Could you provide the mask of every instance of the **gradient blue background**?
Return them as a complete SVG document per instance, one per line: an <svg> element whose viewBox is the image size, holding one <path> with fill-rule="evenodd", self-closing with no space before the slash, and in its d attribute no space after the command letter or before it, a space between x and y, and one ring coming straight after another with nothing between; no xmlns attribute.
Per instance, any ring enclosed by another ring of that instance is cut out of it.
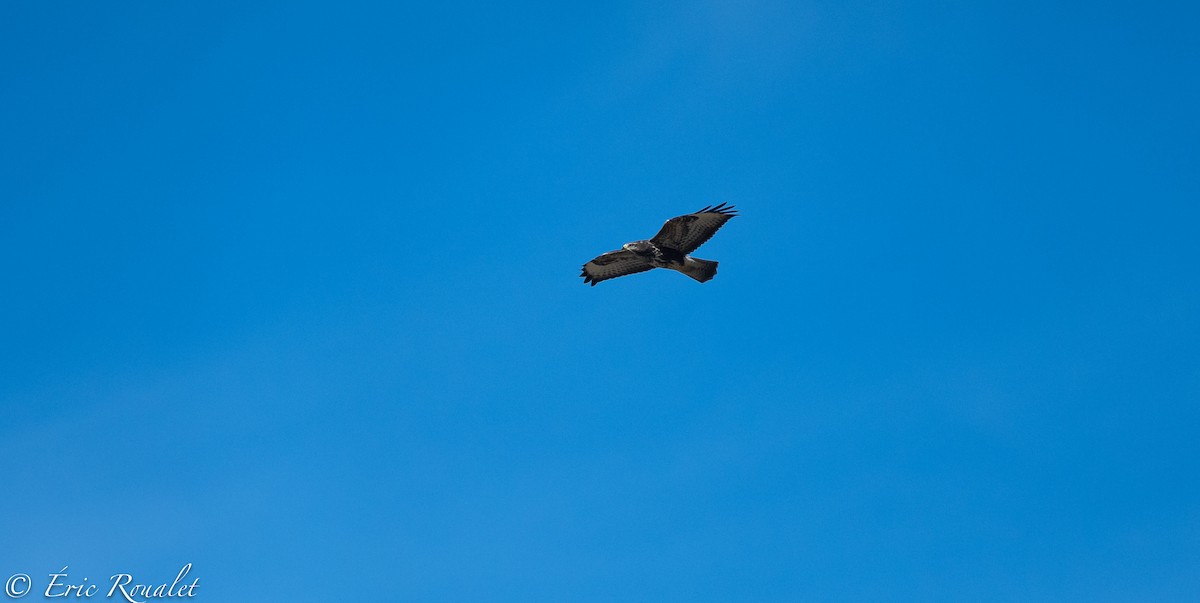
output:
<svg viewBox="0 0 1200 603"><path fill-rule="evenodd" d="M161 583L190 561L201 601L1196 601L1200 594L1200 60L1195 3L993 1L892 3L824 1L665 3L424 3L6 2L0 10L0 260L4 285L0 303L0 578L26 571L37 591L65 564L72 579L104 582L117 571ZM655 231L664 219L724 200L743 212L696 255L721 261L721 274L705 286L663 270L587 288L577 274L584 260Z"/></svg>

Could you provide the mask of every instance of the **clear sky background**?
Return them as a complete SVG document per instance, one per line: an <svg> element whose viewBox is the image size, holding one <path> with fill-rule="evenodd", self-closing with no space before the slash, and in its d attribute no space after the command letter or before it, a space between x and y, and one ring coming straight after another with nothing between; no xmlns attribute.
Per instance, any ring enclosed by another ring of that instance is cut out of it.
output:
<svg viewBox="0 0 1200 603"><path fill-rule="evenodd" d="M760 1L472 3L6 2L0 9L0 472L0 577L30 573L38 600L51 571L102 583L119 571L161 583L192 562L198 601L1197 601L1200 587L1200 16L1193 3L995 1L981 2ZM721 261L720 275L706 285L662 270L585 287L578 266L598 254L655 233L665 219L721 201L742 210L697 256Z"/></svg>

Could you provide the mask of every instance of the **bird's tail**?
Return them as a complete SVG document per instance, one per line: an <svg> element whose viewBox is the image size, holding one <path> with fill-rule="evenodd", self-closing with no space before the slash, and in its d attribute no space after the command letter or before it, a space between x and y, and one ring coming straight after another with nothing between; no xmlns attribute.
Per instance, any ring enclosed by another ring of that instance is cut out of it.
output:
<svg viewBox="0 0 1200 603"><path fill-rule="evenodd" d="M718 262L688 257L686 257L683 265L678 271L702 283L712 279L715 275L717 271Z"/></svg>

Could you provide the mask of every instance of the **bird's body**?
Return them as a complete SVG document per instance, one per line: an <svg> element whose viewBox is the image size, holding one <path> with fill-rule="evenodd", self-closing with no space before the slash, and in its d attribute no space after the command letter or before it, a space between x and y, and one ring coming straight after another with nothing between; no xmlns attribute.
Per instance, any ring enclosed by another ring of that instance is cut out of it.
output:
<svg viewBox="0 0 1200 603"><path fill-rule="evenodd" d="M655 268L665 268L678 271L702 283L711 279L716 274L717 262L693 258L689 254L705 242L736 213L732 206L721 204L714 207L707 207L697 212L669 219L654 238L625 244L622 249L606 253L583 265L582 277L593 286L600 281L645 271Z"/></svg>
<svg viewBox="0 0 1200 603"><path fill-rule="evenodd" d="M646 260L656 267L670 267L674 265L682 264L686 255L675 249L668 247L655 245L652 241L637 241L625 244L622 248Z"/></svg>

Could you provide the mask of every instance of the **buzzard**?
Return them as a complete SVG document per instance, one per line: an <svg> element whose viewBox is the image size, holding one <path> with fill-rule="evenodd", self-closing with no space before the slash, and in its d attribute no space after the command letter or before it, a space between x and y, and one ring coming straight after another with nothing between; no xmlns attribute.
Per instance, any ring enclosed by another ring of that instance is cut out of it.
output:
<svg viewBox="0 0 1200 603"><path fill-rule="evenodd" d="M712 279L716 274L718 262L694 258L688 255L710 239L725 223L737 214L733 206L723 203L716 206L708 206L696 212L670 219L652 239L631 242L624 245L622 249L603 254L583 265L582 274L585 282L594 286L601 281L662 267L678 271L702 283Z"/></svg>

